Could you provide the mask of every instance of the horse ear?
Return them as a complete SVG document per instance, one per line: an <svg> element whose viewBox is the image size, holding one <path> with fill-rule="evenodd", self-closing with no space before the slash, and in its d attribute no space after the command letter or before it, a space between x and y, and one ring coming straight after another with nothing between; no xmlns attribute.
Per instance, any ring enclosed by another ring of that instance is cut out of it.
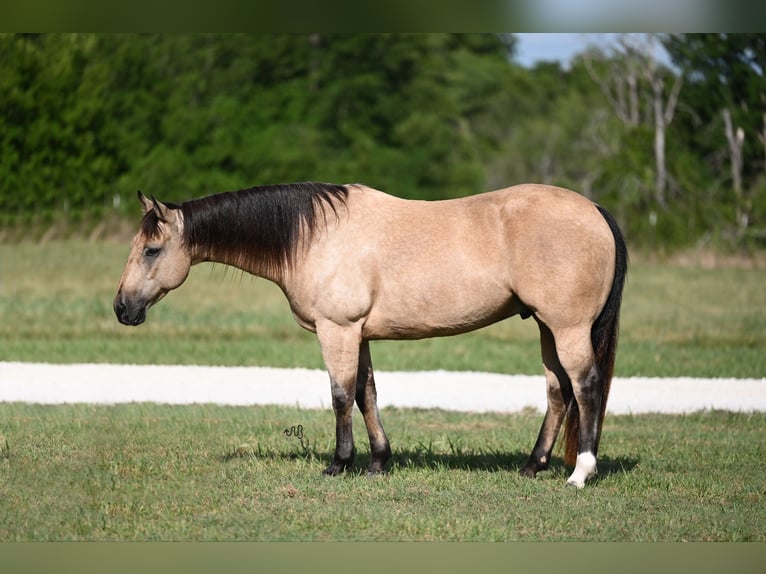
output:
<svg viewBox="0 0 766 574"><path fill-rule="evenodd" d="M157 200L152 195L151 200L151 205L159 220L168 223L175 224L178 220L178 210L174 209L163 203Z"/></svg>
<svg viewBox="0 0 766 574"><path fill-rule="evenodd" d="M171 223L176 220L175 212L166 205L160 201L157 201L152 195L152 207L157 215L157 217L160 221L164 221L166 223Z"/></svg>
<svg viewBox="0 0 766 574"><path fill-rule="evenodd" d="M148 198L139 190L137 194L139 200L142 205L144 215L150 211L154 211L159 220L168 223L176 223L178 220L178 210L172 208L153 197Z"/></svg>
<svg viewBox="0 0 766 574"><path fill-rule="evenodd" d="M143 213L146 213L154 208L153 203L138 189L137 194L138 199L142 206Z"/></svg>

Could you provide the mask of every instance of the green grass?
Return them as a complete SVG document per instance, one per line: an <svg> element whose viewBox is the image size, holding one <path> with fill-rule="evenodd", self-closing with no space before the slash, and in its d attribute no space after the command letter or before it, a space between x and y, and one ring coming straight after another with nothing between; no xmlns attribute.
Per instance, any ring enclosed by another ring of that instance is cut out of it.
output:
<svg viewBox="0 0 766 574"><path fill-rule="evenodd" d="M278 407L165 406L138 404L111 407L77 405L52 407L0 403L0 418L8 446L0 457L0 540L520 540L766 541L766 492L763 481L766 465L763 438L766 414L701 413L685 416L617 416L607 417L599 477L580 492L563 486L566 472L556 456L553 469L532 480L520 478L516 471L524 461L540 421L539 414L461 414L435 410L385 409L382 414L395 450L390 475L370 480L360 471L369 459L360 417L356 418L359 470L335 479L319 476L331 455L334 427L331 412ZM304 442L285 436L282 430L297 423L304 426Z"/></svg>
<svg viewBox="0 0 766 574"><path fill-rule="evenodd" d="M38 361L293 366L323 368L316 337L295 325L284 296L272 283L220 266L202 265L194 267L186 283L150 311L147 323L134 329L118 324L110 307L128 248L126 243L69 241L40 244L24 243L0 246L0 360ZM709 269L651 263L638 259L630 269L623 306L621 340L616 369L619 376L711 376L766 377L766 270L737 268ZM531 374L541 373L537 330L534 322L516 318L462 336L411 342L382 341L373 343L372 350L377 370L422 369L472 370Z"/></svg>

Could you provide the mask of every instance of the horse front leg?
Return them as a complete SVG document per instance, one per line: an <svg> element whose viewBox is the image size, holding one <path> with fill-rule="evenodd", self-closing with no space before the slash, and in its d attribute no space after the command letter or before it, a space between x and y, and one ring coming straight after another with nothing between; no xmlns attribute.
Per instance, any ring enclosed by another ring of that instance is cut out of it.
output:
<svg viewBox="0 0 766 574"><path fill-rule="evenodd" d="M360 347L359 360L356 384L356 402L362 412L369 437L371 458L368 470L368 476L372 476L386 472L385 467L391 457L391 448L380 419L377 404L377 397L370 351L368 341L363 341Z"/></svg>
<svg viewBox="0 0 766 574"><path fill-rule="evenodd" d="M361 338L361 328L340 326L330 322L317 323L317 333L321 345L323 358L330 377L333 410L336 418L336 445L332 462L322 473L326 475L335 476L341 474L354 463L354 446L352 424L352 418L358 369Z"/></svg>

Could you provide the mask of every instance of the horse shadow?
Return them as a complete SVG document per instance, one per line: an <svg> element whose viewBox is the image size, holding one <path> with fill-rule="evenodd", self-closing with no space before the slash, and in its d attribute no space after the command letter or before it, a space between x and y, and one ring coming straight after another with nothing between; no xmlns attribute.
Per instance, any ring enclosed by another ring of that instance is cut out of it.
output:
<svg viewBox="0 0 766 574"><path fill-rule="evenodd" d="M437 453L431 452L424 452L420 449L409 449L405 448L394 452L391 465L391 473L408 468L418 468L494 472L505 472L518 473L527 462L529 455L527 451L503 452ZM614 475L630 473L638 466L639 462L637 458L622 456L613 457L606 456L598 458L598 474L591 479L593 483L600 482ZM549 470L566 469L562 457L552 456ZM566 467L567 474L573 469ZM362 457L359 457L359 463L362 464Z"/></svg>
<svg viewBox="0 0 766 574"><path fill-rule="evenodd" d="M527 461L530 453L523 451L505 452L495 451L463 452L459 450L448 452L438 452L426 445L419 444L415 447L395 449L388 465L388 474L394 474L411 469L420 469L518 473ZM630 473L639 465L639 459L625 456L603 456L598 459L598 474L590 480L593 484L607 480L610 476ZM309 460L329 464L333 456L331 451L321 451L312 446L305 445L293 451L267 451L252 455L279 460ZM345 472L351 475L364 475L370 460L369 452L358 452L355 458L354 466ZM563 458L554 455L551 459L550 471L563 473L565 468ZM247 458L250 453L229 452L220 457L223 463L236 459ZM567 473L572 469L566 468Z"/></svg>

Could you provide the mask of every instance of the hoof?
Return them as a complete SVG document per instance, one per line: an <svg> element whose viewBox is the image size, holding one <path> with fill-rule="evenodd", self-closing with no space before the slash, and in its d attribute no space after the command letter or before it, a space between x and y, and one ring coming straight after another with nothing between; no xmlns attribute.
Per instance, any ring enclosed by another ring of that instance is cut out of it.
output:
<svg viewBox="0 0 766 574"><path fill-rule="evenodd" d="M519 474L524 477L534 479L536 476L536 471L533 469L529 467L525 467L519 470Z"/></svg>
<svg viewBox="0 0 766 574"><path fill-rule="evenodd" d="M572 480L568 480L566 483L566 488L573 488L577 490L580 490L584 488L585 484L584 482L577 482Z"/></svg>
<svg viewBox="0 0 766 574"><path fill-rule="evenodd" d="M368 469L366 476L369 479L373 479L381 477L386 477L390 473L384 469Z"/></svg>
<svg viewBox="0 0 766 574"><path fill-rule="evenodd" d="M596 458L591 452L584 452L579 454L578 454L575 468L573 472L567 480L567 486L571 486L581 490L585 485L586 481L597 474Z"/></svg>
<svg viewBox="0 0 766 574"><path fill-rule="evenodd" d="M328 476L332 477L341 475L346 469L346 465L339 464L333 463L321 472L323 476Z"/></svg>

